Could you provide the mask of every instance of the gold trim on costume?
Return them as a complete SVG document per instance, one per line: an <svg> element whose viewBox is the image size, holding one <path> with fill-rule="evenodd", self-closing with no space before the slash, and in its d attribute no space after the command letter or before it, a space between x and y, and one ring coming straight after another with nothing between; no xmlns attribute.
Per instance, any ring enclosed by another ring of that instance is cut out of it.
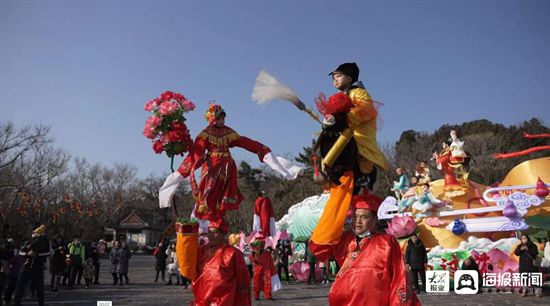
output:
<svg viewBox="0 0 550 306"><path fill-rule="evenodd" d="M236 132L231 132L225 135L220 136L212 135L204 131L203 131L197 136L206 140L210 143L217 146L226 147L230 144L229 143L239 138L241 136Z"/></svg>

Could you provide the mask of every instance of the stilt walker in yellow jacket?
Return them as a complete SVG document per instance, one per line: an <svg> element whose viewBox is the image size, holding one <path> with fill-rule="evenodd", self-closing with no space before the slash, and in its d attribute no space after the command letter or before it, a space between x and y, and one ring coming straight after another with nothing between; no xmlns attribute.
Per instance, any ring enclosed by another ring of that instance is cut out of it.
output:
<svg viewBox="0 0 550 306"><path fill-rule="evenodd" d="M357 161L356 169L344 172L339 179L339 183L332 181L330 189L330 196L318 224L311 237L312 241L318 245L332 245L337 243L340 239L353 194L360 192L356 179L370 175L370 188L376 173L376 167L386 170L389 164L377 144L376 135L377 128L376 124L378 113L373 101L368 92L358 80L359 74L359 69L356 63L344 63L329 74L332 78L334 87L346 94L353 104L345 114L345 119L347 126L340 134L337 140L323 157L322 164L323 170L331 169L341 153L351 141L355 142L357 153L355 157Z"/></svg>

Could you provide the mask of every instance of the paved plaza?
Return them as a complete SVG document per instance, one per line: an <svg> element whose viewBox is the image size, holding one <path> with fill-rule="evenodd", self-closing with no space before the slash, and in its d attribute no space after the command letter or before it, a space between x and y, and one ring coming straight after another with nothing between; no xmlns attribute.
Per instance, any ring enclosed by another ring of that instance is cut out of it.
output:
<svg viewBox="0 0 550 306"><path fill-rule="evenodd" d="M130 284L121 287L112 285L112 278L109 272L108 260L102 260L100 284L87 289L82 285L70 291L63 288L55 295L49 292L49 273L45 274L45 287L46 305L81 306L96 306L98 301L112 301L112 306L127 305L138 305L142 306L159 305L167 306L172 305L187 305L192 299L192 293L190 289L184 289L180 286L167 286L160 282L154 284L154 256L133 256L130 261ZM423 305L443 305L447 306L460 305L550 305L550 290L545 287L545 298L528 297L523 298L515 294L494 293L490 294L460 295L453 294L440 296L428 295L423 294L419 296ZM284 287L274 295L276 301L253 301L253 305L328 305L328 293L331 285L311 285L295 282L290 285L283 283ZM26 297L22 305L37 305L36 301Z"/></svg>

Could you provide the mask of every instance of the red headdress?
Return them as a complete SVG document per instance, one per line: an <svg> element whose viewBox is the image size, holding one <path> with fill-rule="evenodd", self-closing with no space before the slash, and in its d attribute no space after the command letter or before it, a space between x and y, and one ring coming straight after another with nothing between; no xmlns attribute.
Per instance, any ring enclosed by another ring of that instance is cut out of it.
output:
<svg viewBox="0 0 550 306"><path fill-rule="evenodd" d="M378 210L382 202L382 199L374 195L365 193L366 194L357 195L353 196L352 201L352 206L356 209L367 209L377 213Z"/></svg>
<svg viewBox="0 0 550 306"><path fill-rule="evenodd" d="M226 114L224 110L221 106L221 105L213 103L210 103L209 107L206 113L205 114L205 118L210 124L214 123L214 121L222 116L225 116Z"/></svg>
<svg viewBox="0 0 550 306"><path fill-rule="evenodd" d="M211 220L208 227L211 228L215 228L222 232L227 233L229 229L229 223L224 219L219 219L215 220Z"/></svg>

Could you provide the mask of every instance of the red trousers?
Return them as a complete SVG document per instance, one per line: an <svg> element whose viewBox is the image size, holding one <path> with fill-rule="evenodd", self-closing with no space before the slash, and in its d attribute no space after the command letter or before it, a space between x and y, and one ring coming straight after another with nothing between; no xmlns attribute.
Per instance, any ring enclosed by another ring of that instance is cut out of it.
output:
<svg viewBox="0 0 550 306"><path fill-rule="evenodd" d="M259 300L260 295L260 291L263 291L266 299L270 299L272 298L271 287L271 276L269 272L264 270L259 273L255 272L253 278L253 283L254 297Z"/></svg>

